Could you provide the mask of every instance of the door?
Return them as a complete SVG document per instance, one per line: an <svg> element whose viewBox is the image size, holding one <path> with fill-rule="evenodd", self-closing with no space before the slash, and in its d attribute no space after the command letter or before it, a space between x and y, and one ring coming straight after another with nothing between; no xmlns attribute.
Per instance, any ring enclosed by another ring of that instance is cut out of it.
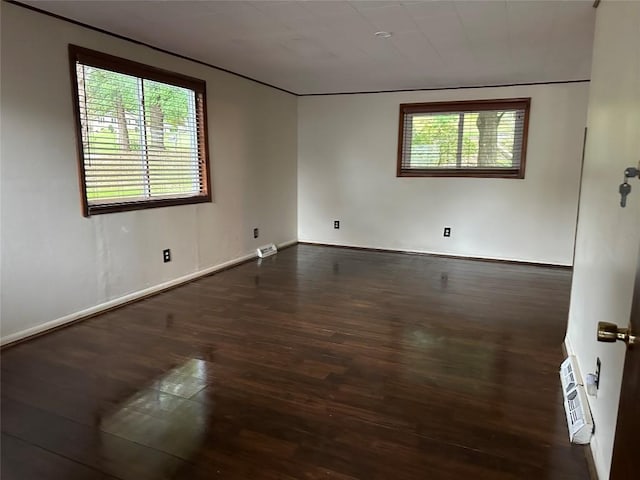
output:
<svg viewBox="0 0 640 480"><path fill-rule="evenodd" d="M627 480L638 477L638 467L639 463L637 441L640 430L640 337L636 339L635 344L628 347L626 355L614 446L610 480ZM631 333L637 336L640 331L640 258L639 256L636 275L630 323Z"/></svg>

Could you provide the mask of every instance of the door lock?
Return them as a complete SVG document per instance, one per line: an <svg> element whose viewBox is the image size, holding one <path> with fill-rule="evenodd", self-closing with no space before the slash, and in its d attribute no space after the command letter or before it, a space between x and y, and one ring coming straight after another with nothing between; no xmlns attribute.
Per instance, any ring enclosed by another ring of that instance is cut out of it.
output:
<svg viewBox="0 0 640 480"><path fill-rule="evenodd" d="M636 341L636 336L633 335L630 328L619 328L616 324L608 322L598 322L597 340L601 342L615 342L618 340L622 341L628 346L633 345Z"/></svg>

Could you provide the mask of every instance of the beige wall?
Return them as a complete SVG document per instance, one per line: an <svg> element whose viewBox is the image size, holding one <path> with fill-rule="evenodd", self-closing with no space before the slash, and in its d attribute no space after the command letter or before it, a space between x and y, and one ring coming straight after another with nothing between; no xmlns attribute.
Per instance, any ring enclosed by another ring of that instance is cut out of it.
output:
<svg viewBox="0 0 640 480"><path fill-rule="evenodd" d="M630 180L633 189L625 209L620 208L618 190L625 167L637 165L640 160L640 2L622 2L604 1L598 8L597 13L588 116L589 133L586 146L569 323L566 342L569 350L576 354L583 375L595 371L596 356L603 362L598 397L589 397L596 430L591 444L600 480L606 480L609 476L625 350L624 345L596 343L597 321L612 321L624 326L628 324L640 236L640 180Z"/></svg>
<svg viewBox="0 0 640 480"><path fill-rule="evenodd" d="M296 173L296 97L223 72L108 36L2 2L1 181L1 290L2 341L12 340L127 297L192 275L251 254L260 243L296 241ZM68 42L207 80L210 153L214 203L85 217L81 213L77 176L75 141L67 46ZM173 262L164 265L161 254L163 248L172 248ZM261 237L254 241L251 228L260 227Z"/></svg>
<svg viewBox="0 0 640 480"><path fill-rule="evenodd" d="M583 139L589 83L415 92L305 97L299 99L298 120L298 220L300 240L358 246L568 265L572 263ZM399 103L514 97L532 97L525 180L465 178L395 178ZM444 226L452 227L452 238L443 238ZM341 230L333 230L333 219L341 220Z"/></svg>

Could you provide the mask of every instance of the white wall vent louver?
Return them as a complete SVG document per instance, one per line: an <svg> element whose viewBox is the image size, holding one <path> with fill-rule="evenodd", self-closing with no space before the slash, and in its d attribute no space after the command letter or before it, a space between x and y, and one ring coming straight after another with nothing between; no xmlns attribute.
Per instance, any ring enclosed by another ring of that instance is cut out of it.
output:
<svg viewBox="0 0 640 480"><path fill-rule="evenodd" d="M575 356L572 355L567 357L562 363L560 369L560 374L563 391L564 396L577 385L583 385L580 373Z"/></svg>
<svg viewBox="0 0 640 480"><path fill-rule="evenodd" d="M570 442L578 444L586 444L590 442L594 427L584 387L578 368L576 360L574 356L569 356L561 365L560 372L564 401L564 406L567 420Z"/></svg>
<svg viewBox="0 0 640 480"><path fill-rule="evenodd" d="M264 258L273 255L277 253L277 247L272 243L258 248L257 250L257 254L259 258Z"/></svg>

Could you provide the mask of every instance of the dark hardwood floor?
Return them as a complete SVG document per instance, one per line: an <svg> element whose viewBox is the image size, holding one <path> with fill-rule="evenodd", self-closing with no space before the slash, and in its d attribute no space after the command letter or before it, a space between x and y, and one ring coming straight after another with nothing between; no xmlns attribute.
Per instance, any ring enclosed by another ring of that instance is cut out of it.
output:
<svg viewBox="0 0 640 480"><path fill-rule="evenodd" d="M557 372L567 315L571 276L569 270L301 245L259 262L251 262L1 351L2 408L1 479L321 479L586 479L589 475L582 450L569 445Z"/></svg>

